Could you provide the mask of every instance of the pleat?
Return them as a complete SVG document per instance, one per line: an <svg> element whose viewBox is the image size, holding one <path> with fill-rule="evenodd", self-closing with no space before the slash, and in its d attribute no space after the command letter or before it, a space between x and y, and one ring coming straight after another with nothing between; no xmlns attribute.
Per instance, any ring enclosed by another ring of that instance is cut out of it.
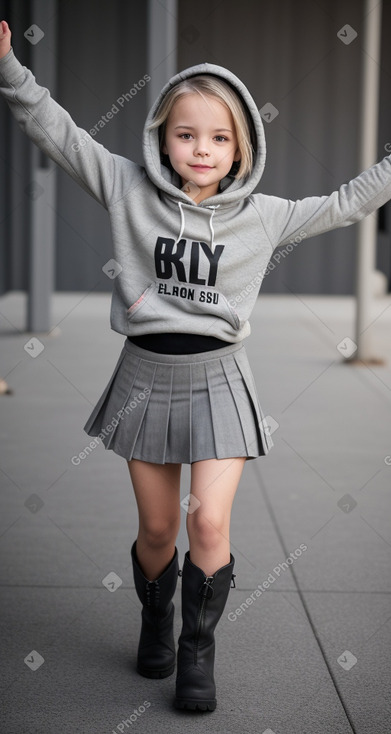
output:
<svg viewBox="0 0 391 734"><path fill-rule="evenodd" d="M188 431L189 453L188 462L192 464L193 448L193 434L192 430L193 420L193 402L192 398L193 390L193 372L192 365L189 365L189 403L188 418L189 422L188 425Z"/></svg>
<svg viewBox="0 0 391 734"><path fill-rule="evenodd" d="M127 390L125 380L118 380L116 387L116 394L114 399L108 401L104 414L102 423L107 426L109 424L113 422L114 426L113 430L110 434L108 439L105 439L105 446L107 449L112 448L112 443L117 443L120 439L119 435L121 431L121 427L120 423L123 419L123 415L121 418L121 410L125 411L133 388L135 376L134 376L131 382L131 387ZM121 403L121 393L126 395ZM138 365L136 368L135 374L137 374ZM118 403L120 406L118 409Z"/></svg>
<svg viewBox="0 0 391 734"><path fill-rule="evenodd" d="M235 456L246 455L247 451L236 405L222 365L227 358L212 360L205 362L207 383L211 409L213 432L217 458L222 458L228 456Z"/></svg>
<svg viewBox="0 0 391 734"><path fill-rule="evenodd" d="M107 426L111 419L118 422L109 438L102 438L105 447L112 449L125 458L130 460L144 420L153 386L155 369L155 365L151 363L143 365L141 359L130 356L125 362L123 371L116 385L116 389L112 394L112 400L108 403L104 426ZM124 411L120 419L116 412L120 410Z"/></svg>
<svg viewBox="0 0 391 734"><path fill-rule="evenodd" d="M231 394L233 400L236 408L238 419L246 449L247 456L259 452L259 442L258 433L254 421L257 420L246 385L235 361L232 358L223 360L223 367Z"/></svg>
<svg viewBox="0 0 391 734"><path fill-rule="evenodd" d="M166 459L167 434L171 403L173 373L174 365L156 364L154 378L148 403L148 407L145 413L142 429L137 441L134 446L133 454L134 458L139 458L148 462L148 456L153 456L156 463L165 463ZM150 363L143 361L143 371Z"/></svg>
<svg viewBox="0 0 391 734"><path fill-rule="evenodd" d="M185 364L183 365L175 365L173 373L173 384L171 392L171 401L167 434L166 461L172 463L181 463L185 455L187 464L190 460L191 452L191 365Z"/></svg>
<svg viewBox="0 0 391 734"><path fill-rule="evenodd" d="M206 374L205 362L196 362L191 365L191 423L190 427L191 431L191 453L190 462L216 457L216 450L214 434L212 422L212 416Z"/></svg>
<svg viewBox="0 0 391 734"><path fill-rule="evenodd" d="M116 376L124 359L127 354L124 346L116 363L116 364L113 372L101 396L96 404L83 428L88 434L94 436L98 435L101 424L102 414L105 409L105 405L109 399L113 384Z"/></svg>
<svg viewBox="0 0 391 734"><path fill-rule="evenodd" d="M253 376L245 351L243 350L232 355L232 356L237 365L246 386L254 415L255 426L262 451L262 455L267 455L274 445L271 437L265 429L265 418L259 401ZM251 451L254 452L254 447L251 447Z"/></svg>

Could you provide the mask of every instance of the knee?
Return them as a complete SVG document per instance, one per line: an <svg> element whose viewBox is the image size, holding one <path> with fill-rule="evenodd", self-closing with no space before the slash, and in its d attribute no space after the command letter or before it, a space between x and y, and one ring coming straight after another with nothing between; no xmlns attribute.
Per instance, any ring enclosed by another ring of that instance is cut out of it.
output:
<svg viewBox="0 0 391 734"><path fill-rule="evenodd" d="M158 518L145 521L140 525L140 534L142 534L143 540L149 547L157 550L162 549L171 544L176 538L178 531L178 521L176 517L172 518Z"/></svg>
<svg viewBox="0 0 391 734"><path fill-rule="evenodd" d="M219 546L223 542L228 540L228 535L224 517L220 514L216 514L200 513L197 511L188 516L187 523L187 528L189 536L189 540L196 545L206 551L210 551Z"/></svg>

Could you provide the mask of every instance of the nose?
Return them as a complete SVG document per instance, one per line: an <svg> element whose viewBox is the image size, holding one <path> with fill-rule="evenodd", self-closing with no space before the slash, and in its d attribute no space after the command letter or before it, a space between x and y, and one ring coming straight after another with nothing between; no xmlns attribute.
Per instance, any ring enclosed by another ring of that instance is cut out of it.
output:
<svg viewBox="0 0 391 734"><path fill-rule="evenodd" d="M196 142L196 144L194 148L194 155L201 157L208 156L210 155L208 146L206 140L200 138Z"/></svg>

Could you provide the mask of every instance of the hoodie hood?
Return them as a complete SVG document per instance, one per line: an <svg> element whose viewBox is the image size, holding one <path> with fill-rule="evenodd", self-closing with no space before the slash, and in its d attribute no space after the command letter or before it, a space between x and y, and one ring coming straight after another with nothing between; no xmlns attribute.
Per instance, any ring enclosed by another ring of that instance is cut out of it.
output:
<svg viewBox="0 0 391 734"><path fill-rule="evenodd" d="M160 190L180 201L198 206L181 188L180 178L176 172L162 163L159 143L158 128L148 130L162 101L168 92L180 82L191 77L202 74L213 75L227 82L238 93L247 109L252 126L252 142L254 150L254 157L252 171L247 177L237 180L232 176L228 176L220 183L220 192L200 203L200 206L214 206L218 207L235 203L243 199L252 192L260 180L264 170L266 155L266 147L263 123L254 100L245 85L230 71L223 67L208 63L204 63L187 68L173 76L163 88L150 110L145 123L143 134L143 151L145 168L149 178Z"/></svg>

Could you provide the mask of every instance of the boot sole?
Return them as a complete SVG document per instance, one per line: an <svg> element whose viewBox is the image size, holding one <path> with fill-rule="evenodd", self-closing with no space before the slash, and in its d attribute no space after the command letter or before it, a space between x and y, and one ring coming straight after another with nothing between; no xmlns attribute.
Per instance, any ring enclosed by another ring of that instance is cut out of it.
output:
<svg viewBox="0 0 391 734"><path fill-rule="evenodd" d="M217 703L216 700L207 700L203 701L201 700L183 699L179 699L177 697L174 701L175 708L180 709L190 710L197 711L215 711Z"/></svg>
<svg viewBox="0 0 391 734"><path fill-rule="evenodd" d="M175 667L175 662L171 667L163 670L144 669L137 667L137 671L141 676L152 679L162 679L168 677L174 673Z"/></svg>

